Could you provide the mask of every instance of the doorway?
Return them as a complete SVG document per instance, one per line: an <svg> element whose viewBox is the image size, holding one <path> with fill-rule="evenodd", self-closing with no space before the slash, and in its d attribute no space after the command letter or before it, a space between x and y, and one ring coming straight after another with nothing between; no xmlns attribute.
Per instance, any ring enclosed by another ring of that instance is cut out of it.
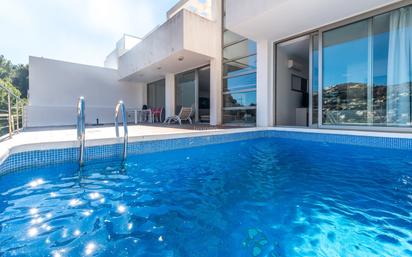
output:
<svg viewBox="0 0 412 257"><path fill-rule="evenodd" d="M276 115L275 120L277 126L292 126L305 127L309 126L310 78L310 66L311 40L311 36L307 35L284 42L280 43L276 45L276 102Z"/></svg>
<svg viewBox="0 0 412 257"><path fill-rule="evenodd" d="M163 79L158 81L147 84L147 104L148 108L157 108L161 107L164 108L165 104L165 80Z"/></svg>
<svg viewBox="0 0 412 257"><path fill-rule="evenodd" d="M193 109L192 119L196 122L209 123L210 121L210 66L205 66L194 70L176 75L175 94L175 110L177 115L183 107L192 107Z"/></svg>

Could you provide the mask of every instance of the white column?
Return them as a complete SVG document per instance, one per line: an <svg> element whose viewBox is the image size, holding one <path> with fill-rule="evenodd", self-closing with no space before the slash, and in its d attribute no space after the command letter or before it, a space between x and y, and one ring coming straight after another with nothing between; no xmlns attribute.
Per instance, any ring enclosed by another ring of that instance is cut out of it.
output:
<svg viewBox="0 0 412 257"><path fill-rule="evenodd" d="M218 125L222 124L222 65L220 60L212 59L210 65L210 125Z"/></svg>
<svg viewBox="0 0 412 257"><path fill-rule="evenodd" d="M215 29L214 34L216 35L214 38L213 43L215 50L214 58L210 61L210 125L222 125L222 25L222 16L223 12L222 7L222 0L213 0L213 16L215 20Z"/></svg>
<svg viewBox="0 0 412 257"><path fill-rule="evenodd" d="M175 115L175 75L170 73L167 73L165 77L165 111L166 117L171 117L169 116Z"/></svg>
<svg viewBox="0 0 412 257"><path fill-rule="evenodd" d="M274 102L273 73L273 45L267 40L258 40L257 43L257 97L257 127L270 127L274 125Z"/></svg>

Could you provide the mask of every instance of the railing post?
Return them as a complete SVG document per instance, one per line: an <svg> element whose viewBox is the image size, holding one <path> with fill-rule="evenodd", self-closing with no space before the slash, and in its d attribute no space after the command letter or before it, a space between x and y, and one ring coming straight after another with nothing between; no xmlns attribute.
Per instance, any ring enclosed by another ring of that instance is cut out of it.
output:
<svg viewBox="0 0 412 257"><path fill-rule="evenodd" d="M12 121L11 104L11 97L9 92L7 92L8 100L8 117L9 133L9 137L12 137L13 129L12 125Z"/></svg>
<svg viewBox="0 0 412 257"><path fill-rule="evenodd" d="M7 119L8 132L4 131L4 135L0 134L0 138L1 137L8 134L10 139L12 137L14 133L19 131L19 130L25 126L23 125L24 119L23 117L24 113L24 103L20 98L20 97L16 95L12 92L6 87L2 84L0 82L0 91L3 93L7 94L7 99L3 99L7 101L7 114L4 114L0 115L4 118L8 118ZM20 120L20 115L22 118L21 122ZM20 107L22 108L20 111ZM1 111L4 112L5 110Z"/></svg>
<svg viewBox="0 0 412 257"><path fill-rule="evenodd" d="M16 129L18 130L20 129L19 124L19 101L20 100L16 99Z"/></svg>
<svg viewBox="0 0 412 257"><path fill-rule="evenodd" d="M26 117L27 113L25 112L25 108L24 103L21 103L21 122L22 128L26 127L27 125Z"/></svg>

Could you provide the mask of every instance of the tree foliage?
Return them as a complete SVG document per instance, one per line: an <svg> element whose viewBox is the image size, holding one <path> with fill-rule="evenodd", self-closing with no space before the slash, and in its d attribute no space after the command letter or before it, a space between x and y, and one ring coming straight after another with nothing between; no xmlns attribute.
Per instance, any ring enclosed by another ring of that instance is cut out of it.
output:
<svg viewBox="0 0 412 257"><path fill-rule="evenodd" d="M27 96L29 85L29 74L28 65L18 64L20 65L15 65L15 73L13 78L12 83L20 92L22 98L27 98Z"/></svg>
<svg viewBox="0 0 412 257"><path fill-rule="evenodd" d="M6 59L3 55L0 55L0 82L7 88L14 93L14 94L23 98L27 98L28 86L29 86L28 77L28 65L19 64L15 66L11 61Z"/></svg>

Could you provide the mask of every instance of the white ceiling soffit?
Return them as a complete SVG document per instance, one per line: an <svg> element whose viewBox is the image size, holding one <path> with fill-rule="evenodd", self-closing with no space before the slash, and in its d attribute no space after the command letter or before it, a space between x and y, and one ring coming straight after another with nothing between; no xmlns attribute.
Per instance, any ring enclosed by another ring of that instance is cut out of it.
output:
<svg viewBox="0 0 412 257"><path fill-rule="evenodd" d="M252 6L249 0L227 0L226 20L227 28L232 31L254 40L264 39L276 41L325 26L360 14L398 2L403 0L303 0L254 0Z"/></svg>
<svg viewBox="0 0 412 257"><path fill-rule="evenodd" d="M127 81L147 83L155 81L164 78L167 73L171 73L176 74L196 68L210 63L210 57L199 54L191 51L185 50L181 50L160 61L131 74L120 80Z"/></svg>

